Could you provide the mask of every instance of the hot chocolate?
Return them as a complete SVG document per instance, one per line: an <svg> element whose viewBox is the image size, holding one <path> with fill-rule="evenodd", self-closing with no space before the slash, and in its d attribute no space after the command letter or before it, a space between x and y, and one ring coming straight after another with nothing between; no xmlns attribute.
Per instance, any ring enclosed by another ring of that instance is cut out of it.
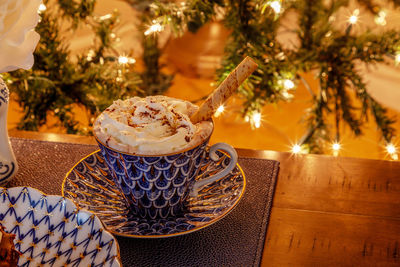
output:
<svg viewBox="0 0 400 267"><path fill-rule="evenodd" d="M124 100L117 100L102 113L96 120L94 124L94 133L99 141L112 148L122 152L143 155L158 155L178 152L195 146L201 143L210 136L213 128L212 121L203 121L193 124L189 117L198 110L197 106L187 101L177 99L165 96L150 96L145 98L134 97Z"/></svg>

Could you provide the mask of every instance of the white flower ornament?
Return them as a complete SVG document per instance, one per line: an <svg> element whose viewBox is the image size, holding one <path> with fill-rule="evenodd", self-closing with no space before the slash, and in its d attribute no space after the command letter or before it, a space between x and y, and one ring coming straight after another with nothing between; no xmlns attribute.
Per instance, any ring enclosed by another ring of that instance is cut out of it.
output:
<svg viewBox="0 0 400 267"><path fill-rule="evenodd" d="M33 52L39 40L40 36L34 30L39 20L38 9L43 0L0 0L0 73L8 72L19 69L30 69L34 62ZM0 76L0 185L7 183L18 172L18 165L14 154L12 150L8 136L7 125L7 116L9 97L9 90Z"/></svg>
<svg viewBox="0 0 400 267"><path fill-rule="evenodd" d="M22 68L23 69L30 69L34 62L33 53L40 37L34 30L39 20L38 8L42 2L42 0L0 0L0 73L8 72Z"/></svg>

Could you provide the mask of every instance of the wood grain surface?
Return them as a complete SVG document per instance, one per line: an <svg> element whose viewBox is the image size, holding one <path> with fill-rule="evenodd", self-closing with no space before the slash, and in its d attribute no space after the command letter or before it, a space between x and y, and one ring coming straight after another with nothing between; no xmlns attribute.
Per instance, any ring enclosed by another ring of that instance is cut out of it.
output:
<svg viewBox="0 0 400 267"><path fill-rule="evenodd" d="M315 155L294 155L283 152L238 149L239 156L246 157L274 159L280 161L280 169L271 216L264 247L262 266L400 266L400 163L398 162ZM94 140L89 137L82 137L70 135L12 131L10 136L52 141L95 144Z"/></svg>

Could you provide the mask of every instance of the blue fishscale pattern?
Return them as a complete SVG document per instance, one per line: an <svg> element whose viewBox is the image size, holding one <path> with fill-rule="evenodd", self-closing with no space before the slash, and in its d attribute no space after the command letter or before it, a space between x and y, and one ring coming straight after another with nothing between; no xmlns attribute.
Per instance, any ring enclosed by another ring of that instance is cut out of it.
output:
<svg viewBox="0 0 400 267"><path fill-rule="evenodd" d="M106 161L99 150L83 159L74 168L65 180L63 193L70 197L80 205L96 213L110 231L117 235L141 237L174 236L192 232L210 225L223 217L237 204L245 189L245 178L239 167L235 168L230 174L218 181L203 188L196 197L188 197L185 204L186 208L184 212L174 215L175 210L163 207L167 203L177 201L177 188L172 187L162 190L163 197L156 200L151 212L157 209L161 217L155 219L143 218L139 215L140 212L138 208L135 214L129 212L122 195L118 190L109 173L104 173L107 168ZM220 159L216 162L211 161L207 154L203 160L200 173L196 174L198 180L226 167L230 160L225 154L218 152ZM91 162L90 166L94 171L84 170L92 174L103 173L100 179L82 180L82 177L91 177L78 171L78 165ZM147 193L143 190L138 190L139 186L135 187L138 200ZM165 161L171 160L167 155ZM132 209L138 206L133 205Z"/></svg>
<svg viewBox="0 0 400 267"><path fill-rule="evenodd" d="M182 211L187 196L184 192L191 188L197 174L197 170L206 154L204 152L208 139L204 143L188 151L165 156L139 156L121 153L112 150L99 143L100 148L111 175L118 186L123 193L125 202L131 209L134 214L145 217L156 218L165 218ZM76 169L80 170L80 166ZM170 207L165 206L170 205Z"/></svg>
<svg viewBox="0 0 400 267"><path fill-rule="evenodd" d="M0 221L7 231L16 235L14 242L16 249L22 253L17 266L23 267L44 265L49 266L91 266L95 267L106 266L116 267L121 265L118 258L119 253L116 241L111 234L104 230L100 221L94 214L79 209L68 199L58 196L47 196L33 188L25 187L16 187L8 189L0 188Z"/></svg>

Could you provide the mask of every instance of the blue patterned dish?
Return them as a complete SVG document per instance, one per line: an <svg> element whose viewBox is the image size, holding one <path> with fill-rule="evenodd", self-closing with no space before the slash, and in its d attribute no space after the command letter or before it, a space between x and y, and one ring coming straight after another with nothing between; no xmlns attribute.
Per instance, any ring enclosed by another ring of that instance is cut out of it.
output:
<svg viewBox="0 0 400 267"><path fill-rule="evenodd" d="M77 205L93 212L101 219L108 231L114 234L128 237L145 238L155 238L175 236L196 231L212 224L224 217L236 206L243 195L246 183L243 172L238 163L232 172L219 180L204 187L199 191L197 196L188 198L185 212L181 215L164 218L154 219L142 218L132 214L126 206L120 193L108 172L108 168L100 150L87 156L77 163L68 173L63 182L62 192L64 196L73 199ZM220 158L217 162L206 157L207 162L201 170L197 179L205 178L225 168L230 163L230 158L218 151Z"/></svg>
<svg viewBox="0 0 400 267"><path fill-rule="evenodd" d="M84 266L98 267L102 266L117 267L122 266L119 259L119 250L117 241L109 232L105 230L100 220L92 213L80 209L70 200L60 196L46 195L35 189L27 187L15 187L11 188L0 188L0 223L5 227L7 232L17 235L14 241L16 249L22 253L17 266L75 266L73 267Z"/></svg>

